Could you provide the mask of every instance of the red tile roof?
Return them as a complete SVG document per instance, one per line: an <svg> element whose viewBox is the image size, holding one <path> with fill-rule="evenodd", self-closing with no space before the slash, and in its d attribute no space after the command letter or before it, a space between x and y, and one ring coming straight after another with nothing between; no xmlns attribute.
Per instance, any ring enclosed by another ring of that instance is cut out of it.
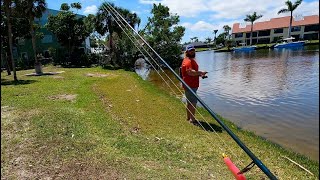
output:
<svg viewBox="0 0 320 180"><path fill-rule="evenodd" d="M271 21L267 21L254 23L253 27L253 31L262 30L272 29L279 28L289 27L290 21L290 16L285 16L287 17L273 18L269 20ZM295 21L294 17L293 19L292 26L310 25L313 24L319 24L319 15L313 15L311 16L305 16L303 20ZM232 33L250 32L251 30L251 24L246 26L245 28L241 28L239 27L240 23L235 23L234 25L233 23Z"/></svg>

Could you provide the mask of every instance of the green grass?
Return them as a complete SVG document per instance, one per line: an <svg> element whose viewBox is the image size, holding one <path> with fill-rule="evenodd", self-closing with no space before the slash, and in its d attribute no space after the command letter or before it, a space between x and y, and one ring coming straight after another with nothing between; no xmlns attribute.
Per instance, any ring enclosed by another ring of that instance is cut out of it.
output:
<svg viewBox="0 0 320 180"><path fill-rule="evenodd" d="M216 129L217 133L206 131L199 127L187 123L185 119L185 108L179 99L143 80L134 73L121 70L113 71L96 68L81 69L79 68L65 69L49 66L43 71L66 71L58 75L31 77L23 75L34 71L32 70L18 72L19 83L12 83L12 77L1 73L1 107L2 111L1 126L1 176L6 179L34 179L47 177L65 179L125 179L234 179L224 164L221 153L225 153L230 156L237 166L241 169L251 162L248 157L229 136L225 131L220 131L219 125L202 109L198 109L206 120ZM318 179L319 169L319 163L297 154L284 149L279 146L264 140L247 131L242 131L229 121L223 120L265 165L280 179ZM250 171L245 174L248 179L262 179L266 177L256 165ZM315 176L309 174L281 156L287 156L313 172ZM87 77L86 73L95 73L106 74L106 77ZM59 95L76 95L74 99L61 99Z"/></svg>

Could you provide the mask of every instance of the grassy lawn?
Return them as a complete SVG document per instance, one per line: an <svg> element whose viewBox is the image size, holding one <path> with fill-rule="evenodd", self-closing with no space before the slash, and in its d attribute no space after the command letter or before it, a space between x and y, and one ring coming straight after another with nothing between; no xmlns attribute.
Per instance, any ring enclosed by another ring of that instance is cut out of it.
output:
<svg viewBox="0 0 320 180"><path fill-rule="evenodd" d="M12 77L1 72L1 177L5 179L233 179L232 175L224 164L221 153L226 153L241 170L252 161L206 112L199 110L204 117L197 115L198 119L209 122L216 132L210 132L206 125L204 130L185 121L185 108L179 99L143 80L134 73L121 70L113 71L96 68L72 68L68 69L50 66L43 69L47 72L65 71L60 74L40 76L24 76L34 70L21 71L17 72L19 83L12 83ZM280 179L318 179L319 169L319 163L302 156L286 150L262 139L247 131L243 131L228 121L224 121L264 164ZM263 179L267 177L256 165L244 175L249 179ZM300 164L316 175L313 176L281 156L286 156Z"/></svg>

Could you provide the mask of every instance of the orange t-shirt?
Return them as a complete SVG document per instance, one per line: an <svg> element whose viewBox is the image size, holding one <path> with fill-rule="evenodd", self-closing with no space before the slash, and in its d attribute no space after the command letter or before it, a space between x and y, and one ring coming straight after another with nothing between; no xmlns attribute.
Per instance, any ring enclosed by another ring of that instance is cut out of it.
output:
<svg viewBox="0 0 320 180"><path fill-rule="evenodd" d="M198 71L198 66L197 62L193 59L190 59L187 57L183 59L182 64L181 72L182 74L182 78L185 82L188 85L192 88L198 88L199 86L199 76L190 76L187 74L187 70L190 69L194 69L192 70ZM183 87L185 88L184 85Z"/></svg>

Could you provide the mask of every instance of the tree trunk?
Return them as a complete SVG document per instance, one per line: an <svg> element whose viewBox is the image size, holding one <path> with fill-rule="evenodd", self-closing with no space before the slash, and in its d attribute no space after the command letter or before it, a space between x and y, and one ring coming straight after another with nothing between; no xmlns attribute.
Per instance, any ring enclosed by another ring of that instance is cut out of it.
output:
<svg viewBox="0 0 320 180"><path fill-rule="evenodd" d="M36 41L35 34L33 26L33 19L34 19L30 14L29 19L30 25L30 29L32 44L34 56L35 62L35 70L36 74L40 74L44 73L42 71L41 63L38 59L36 52Z"/></svg>
<svg viewBox="0 0 320 180"><path fill-rule="evenodd" d="M9 44L9 48L10 54L9 52L9 57L12 63L12 67L14 76L14 81L17 81L18 80L16 74L15 63L13 57L12 48L13 50L12 35L12 31L11 16L11 12L10 7L9 7L11 2L10 0L6 0L5 3L5 7L6 11L5 9L8 19L7 17L8 21L8 36Z"/></svg>
<svg viewBox="0 0 320 180"><path fill-rule="evenodd" d="M252 45L252 41L253 27L253 22L251 23L251 27L250 40L250 47Z"/></svg>
<svg viewBox="0 0 320 180"><path fill-rule="evenodd" d="M2 53L1 56L1 58L6 60L5 61L6 63L5 62L6 69L8 76L11 75L10 64L9 66L10 61L8 56L7 53L8 55L7 51L4 58Z"/></svg>
<svg viewBox="0 0 320 180"><path fill-rule="evenodd" d="M290 21L288 33L288 38L292 37L291 36L291 32L292 22L292 10L291 12Z"/></svg>

